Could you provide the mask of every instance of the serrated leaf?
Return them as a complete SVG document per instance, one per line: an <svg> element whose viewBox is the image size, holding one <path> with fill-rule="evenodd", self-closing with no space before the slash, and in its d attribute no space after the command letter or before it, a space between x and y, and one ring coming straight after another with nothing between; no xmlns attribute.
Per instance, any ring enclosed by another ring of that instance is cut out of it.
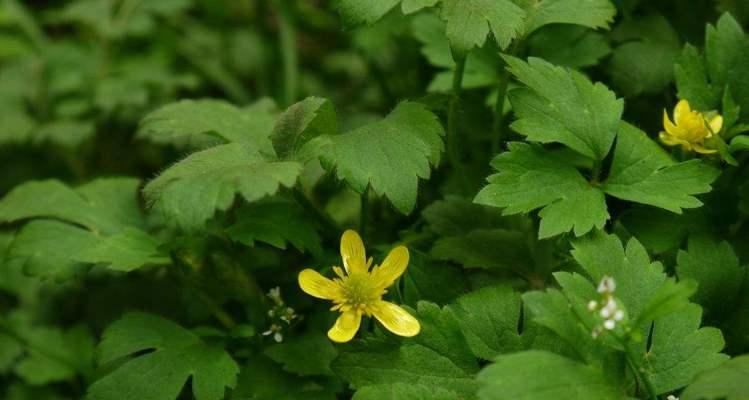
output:
<svg viewBox="0 0 749 400"><path fill-rule="evenodd" d="M616 14L616 7L609 1L603 0L513 0L525 10L527 14L524 33L526 36L543 26L550 24L573 24L587 26L591 28L607 28Z"/></svg>
<svg viewBox="0 0 749 400"><path fill-rule="evenodd" d="M509 215L528 212L543 207L540 214L542 218L539 234L541 238L548 237L574 229L576 236L583 235L595 227L602 228L609 217L603 192L589 184L574 167L554 157L548 152L538 146L521 143L509 143L507 152L502 153L491 162L498 173L488 178L489 184L479 192L474 201L478 203L503 208L505 214Z"/></svg>
<svg viewBox="0 0 749 400"><path fill-rule="evenodd" d="M430 177L430 165L438 165L444 145L442 138L444 131L437 117L420 104L411 102L402 102L387 116L382 120L340 135L320 137L322 144L319 148L319 153L326 163L335 167L338 178L346 181L356 192L363 193L370 186L374 192L386 196L400 213L409 214L416 205L419 178L426 179Z"/></svg>
<svg viewBox="0 0 749 400"><path fill-rule="evenodd" d="M455 303L451 304L448 308L458 321L461 329L473 354L485 360L491 360L500 354L521 350L521 340L518 328L520 318L521 302L520 294L509 287L501 286L493 286L480 289L460 297Z"/></svg>
<svg viewBox="0 0 749 400"><path fill-rule="evenodd" d="M171 262L167 254L158 249L163 243L154 237L138 229L127 227L121 232L101 239L93 246L85 249L73 256L74 260L87 263L107 265L109 269L118 271L129 272L142 267L152 265L165 265Z"/></svg>
<svg viewBox="0 0 749 400"><path fill-rule="evenodd" d="M528 88L516 89L510 92L509 98L518 119L510 126L529 140L544 143L556 142L561 143L580 153L596 160L602 160L608 154L619 129L619 123L623 109L623 101L601 83L593 83L580 73L555 66L537 58L530 58L525 62L513 57L505 57L511 73Z"/></svg>
<svg viewBox="0 0 749 400"><path fill-rule="evenodd" d="M694 195L710 192L711 188L710 184L717 178L720 172L697 159L679 163L674 162L667 153L643 132L629 124L623 123L619 133L613 161L609 175L603 185L603 190L608 194L621 199L659 207L680 214L683 208L695 208L703 205Z"/></svg>
<svg viewBox="0 0 749 400"><path fill-rule="evenodd" d="M482 371L477 378L480 384L479 399L486 400L545 400L550 398L588 400L620 400L625 397L620 389L608 382L600 370L549 352L541 351L526 351L497 357L494 363Z"/></svg>
<svg viewBox="0 0 749 400"><path fill-rule="evenodd" d="M453 363L469 373L474 373L478 371L479 367L460 326L460 321L454 317L453 312L447 307L442 308L432 303L421 301L418 304L418 318L422 327L420 334L416 337L415 341L450 359Z"/></svg>
<svg viewBox="0 0 749 400"><path fill-rule="evenodd" d="M447 389L430 387L431 386L398 383L394 384L388 384L368 386L358 389L351 400L459 400L462 398L456 393Z"/></svg>
<svg viewBox="0 0 749 400"><path fill-rule="evenodd" d="M746 383L749 376L749 355L742 355L727 361L714 369L706 371L698 375L694 380L682 393L680 398L684 400L744 400L749 399L749 387Z"/></svg>
<svg viewBox="0 0 749 400"><path fill-rule="evenodd" d="M302 168L299 163L287 161L267 161L257 151L239 143L230 143L194 153L172 166L146 185L144 192L147 200L164 214L167 220L186 230L200 229L216 210L226 210L233 204L236 194L240 194L247 202L253 202L274 194L282 187L293 187Z"/></svg>
<svg viewBox="0 0 749 400"><path fill-rule="evenodd" d="M329 100L318 97L310 97L291 106L279 116L274 127L272 137L275 150L280 159L299 159L299 152L308 141L315 137L326 134L337 134L339 130L336 114L332 104Z"/></svg>
<svg viewBox="0 0 749 400"><path fill-rule="evenodd" d="M261 100L245 108L239 108L225 101L210 99L200 100L184 100L164 106L148 114L141 120L137 136L159 143L169 143L189 146L195 148L218 143L222 141L229 142L243 143L257 151L270 156L275 155L270 138L275 122L275 105L269 100ZM220 138L215 140L210 135Z"/></svg>
<svg viewBox="0 0 749 400"><path fill-rule="evenodd" d="M709 110L714 109L718 106L720 88L712 85L709 81L703 58L696 47L686 44L677 63L674 67L674 72L679 98L688 100L693 107L698 110Z"/></svg>
<svg viewBox="0 0 749 400"><path fill-rule="evenodd" d="M515 37L522 33L525 12L510 0L442 0L442 11L441 16L447 23L446 33L454 52L465 55L474 47L482 47L486 41L487 35L491 32L502 49L506 48Z"/></svg>
<svg viewBox="0 0 749 400"><path fill-rule="evenodd" d="M467 233L438 239L434 244L430 252L435 259L455 261L467 268L502 269L512 271L530 269L530 252L526 245L527 238L525 232L503 229L478 229Z"/></svg>
<svg viewBox="0 0 749 400"><path fill-rule="evenodd" d="M267 348L263 353L273 360L283 365L286 371L297 374L301 376L316 375L333 375L330 365L333 360L337 357L338 353L327 337L321 333L317 332L308 334L302 336L292 337L282 343L275 344Z"/></svg>
<svg viewBox="0 0 749 400"><path fill-rule="evenodd" d="M644 356L644 364L650 379L656 388L658 394L665 393L681 388L690 383L696 374L716 367L728 359L726 355L719 353L725 345L721 332L717 328L705 327L700 328L702 313L699 306L691 304L679 312L662 317L654 322L652 345Z"/></svg>
<svg viewBox="0 0 749 400"><path fill-rule="evenodd" d="M198 337L173 322L153 315L141 313L129 313L108 327L99 346L100 362L105 364L129 355L140 354L126 361L113 371L90 386L86 396L86 400L173 400L177 398L188 378L192 377L192 392L197 400L219 400L224 398L225 388L235 386L239 368L232 358L223 350L203 343Z"/></svg>
<svg viewBox="0 0 749 400"><path fill-rule="evenodd" d="M687 251L679 250L677 257L676 272L681 279L692 279L699 283L694 300L704 306L709 312L720 313L727 307L726 303L738 298L746 272L746 268L742 268L737 257L729 243L715 240L706 234L689 236Z"/></svg>
<svg viewBox="0 0 749 400"><path fill-rule="evenodd" d="M457 268L452 266L434 262L430 262L420 253L412 252L410 264L402 278L404 303L415 306L418 301L425 300L434 302L443 305L448 303L467 290L466 276Z"/></svg>
<svg viewBox="0 0 749 400"><path fill-rule="evenodd" d="M315 254L322 254L321 239L315 228L315 224L301 208L292 203L284 202L265 202L246 206L237 211L237 222L228 228L227 232L232 239L252 247L255 241L260 241L285 250L288 242L296 248L301 251L309 251Z"/></svg>

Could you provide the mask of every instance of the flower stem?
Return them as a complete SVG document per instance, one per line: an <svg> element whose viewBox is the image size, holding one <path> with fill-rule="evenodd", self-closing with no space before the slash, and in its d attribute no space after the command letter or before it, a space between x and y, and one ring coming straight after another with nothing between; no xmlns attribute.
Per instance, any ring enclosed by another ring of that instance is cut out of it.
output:
<svg viewBox="0 0 749 400"><path fill-rule="evenodd" d="M330 238L333 239L338 235L340 230L336 222L328 215L322 211L310 201L310 200L301 188L298 186L291 191L294 198L305 210L308 214L313 216L322 227L325 232L330 234Z"/></svg>
<svg viewBox="0 0 749 400"><path fill-rule="evenodd" d="M640 382L644 385L647 392L650 400L657 400L657 396L655 386L648 378L640 369L639 363L636 362L637 356L626 341L617 335L613 335L625 349L625 355L627 359L629 365L635 375Z"/></svg>
<svg viewBox="0 0 749 400"><path fill-rule="evenodd" d="M294 22L292 6L292 0L278 0L279 31L283 72L283 104L288 107L296 101L298 85L298 77L299 73L298 66L298 58L296 46L296 27Z"/></svg>
<svg viewBox="0 0 749 400"><path fill-rule="evenodd" d="M448 157L453 167L456 168L460 166L460 158L457 140L457 133L458 115L462 85L466 61L466 55L459 55L455 61L455 68L453 76L452 91L448 110L447 131L447 147Z"/></svg>

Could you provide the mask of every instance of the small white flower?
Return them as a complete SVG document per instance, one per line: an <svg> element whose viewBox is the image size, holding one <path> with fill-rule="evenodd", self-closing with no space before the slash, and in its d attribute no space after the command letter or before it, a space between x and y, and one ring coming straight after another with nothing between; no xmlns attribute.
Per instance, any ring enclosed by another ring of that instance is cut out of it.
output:
<svg viewBox="0 0 749 400"><path fill-rule="evenodd" d="M605 307L601 309L599 313L602 318L609 318L611 315L611 310L608 308Z"/></svg>
<svg viewBox="0 0 749 400"><path fill-rule="evenodd" d="M667 400L679 400L679 398L673 395L669 395L667 398Z"/></svg>
<svg viewBox="0 0 749 400"><path fill-rule="evenodd" d="M598 305L597 301L593 300L592 300L588 303L587 308L588 306L588 310L593 311L598 307Z"/></svg>
<svg viewBox="0 0 749 400"><path fill-rule="evenodd" d="M616 288L616 284L613 278L608 276L604 276L601 281L598 287L597 291L602 294L609 294L614 292Z"/></svg>
<svg viewBox="0 0 749 400"><path fill-rule="evenodd" d="M276 332L273 337L276 342L279 343L283 341L283 337L281 333L280 332Z"/></svg>
<svg viewBox="0 0 749 400"><path fill-rule="evenodd" d="M624 316L624 314L622 310L617 310L614 315L614 320L619 321L623 320Z"/></svg>
<svg viewBox="0 0 749 400"><path fill-rule="evenodd" d="M613 330L615 327L616 323L614 320L608 319L603 323L604 328L608 330Z"/></svg>

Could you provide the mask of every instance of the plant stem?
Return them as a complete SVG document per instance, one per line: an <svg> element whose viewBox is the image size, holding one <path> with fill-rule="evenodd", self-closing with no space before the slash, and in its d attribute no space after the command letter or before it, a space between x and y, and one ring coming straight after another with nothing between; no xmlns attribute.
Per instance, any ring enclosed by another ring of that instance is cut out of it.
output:
<svg viewBox="0 0 749 400"><path fill-rule="evenodd" d="M447 131L447 147L448 157L453 167L456 168L460 166L460 154L457 141L457 133L458 115L462 85L466 61L466 55L461 55L456 58L455 63L456 63L453 77L452 92L448 110Z"/></svg>
<svg viewBox="0 0 749 400"><path fill-rule="evenodd" d="M292 5L292 0L278 0L279 31L280 37L281 55L283 70L283 104L288 107L296 101L298 84L298 59L296 45L296 27L294 23Z"/></svg>
<svg viewBox="0 0 749 400"><path fill-rule="evenodd" d="M359 228L359 233L364 241L366 242L367 236L367 230L369 215L369 185L361 195L361 200Z"/></svg>
<svg viewBox="0 0 749 400"><path fill-rule="evenodd" d="M495 105L491 144L491 150L493 155L499 152L504 134L505 126L505 119L504 108L506 96L510 78L510 73L506 69L501 73L498 89L498 97Z"/></svg>
<svg viewBox="0 0 749 400"><path fill-rule="evenodd" d="M655 387L652 382L648 379L646 375L640 371L639 364L634 360L637 360L637 355L633 351L627 342L622 338L615 334L613 334L616 340L624 347L625 351L625 356L631 369L639 381L643 383L648 394L649 400L657 400L657 396Z"/></svg>

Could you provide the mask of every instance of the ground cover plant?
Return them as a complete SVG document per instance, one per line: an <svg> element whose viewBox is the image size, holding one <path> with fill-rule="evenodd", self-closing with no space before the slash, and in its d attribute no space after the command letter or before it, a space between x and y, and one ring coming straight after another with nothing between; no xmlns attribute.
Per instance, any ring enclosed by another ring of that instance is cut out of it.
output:
<svg viewBox="0 0 749 400"><path fill-rule="evenodd" d="M749 400L749 168L749 2L742 0L43 0L0 0L0 398L10 400L300 400L529 400L556 399Z"/></svg>

